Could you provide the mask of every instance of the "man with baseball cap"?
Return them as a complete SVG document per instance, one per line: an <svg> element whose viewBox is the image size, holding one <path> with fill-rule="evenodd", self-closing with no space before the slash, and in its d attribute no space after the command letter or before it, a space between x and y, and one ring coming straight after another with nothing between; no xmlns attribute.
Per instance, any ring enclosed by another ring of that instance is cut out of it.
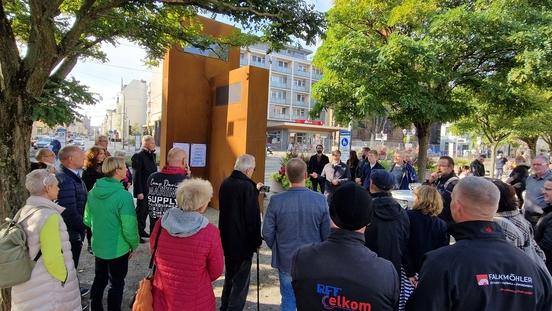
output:
<svg viewBox="0 0 552 311"><path fill-rule="evenodd" d="M348 182L336 189L330 204L330 215L332 222L332 231L327 240L321 243L301 248L297 251L292 260L292 282L296 298L297 310L394 310L398 304L399 290L399 278L392 264L364 246L365 241L364 236L365 227L372 221L372 199L366 190L352 182Z"/></svg>

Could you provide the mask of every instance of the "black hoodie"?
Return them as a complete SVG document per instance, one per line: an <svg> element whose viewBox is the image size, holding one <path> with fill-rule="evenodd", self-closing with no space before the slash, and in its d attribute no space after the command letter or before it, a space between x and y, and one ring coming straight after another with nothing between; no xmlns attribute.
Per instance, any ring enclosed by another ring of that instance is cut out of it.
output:
<svg viewBox="0 0 552 311"><path fill-rule="evenodd" d="M401 265L406 249L409 237L410 227L409 218L406 212L394 198L392 198L390 193L386 192L372 193L373 201L372 205L374 212L373 220L366 228L365 234L366 246L371 250L378 254L378 256L386 259L392 262L399 275L401 270Z"/></svg>
<svg viewBox="0 0 552 311"><path fill-rule="evenodd" d="M552 310L552 286L550 276L546 271L531 260L524 252L507 242L498 224L487 221L469 221L451 225L449 229L456 240L454 245L443 247L427 253L420 273L418 286L408 302L407 311L425 311L468 310L489 311L499 310L548 311Z"/></svg>

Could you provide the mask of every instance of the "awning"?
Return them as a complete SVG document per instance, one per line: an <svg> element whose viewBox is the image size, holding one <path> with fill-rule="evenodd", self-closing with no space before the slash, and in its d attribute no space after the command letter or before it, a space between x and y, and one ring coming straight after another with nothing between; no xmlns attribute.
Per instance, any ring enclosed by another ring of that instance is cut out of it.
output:
<svg viewBox="0 0 552 311"><path fill-rule="evenodd" d="M344 130L347 128L320 125L308 124L289 122L273 122L269 121L267 125L267 130L281 129L285 129L297 131L312 132L326 132L331 133L336 132L340 130Z"/></svg>

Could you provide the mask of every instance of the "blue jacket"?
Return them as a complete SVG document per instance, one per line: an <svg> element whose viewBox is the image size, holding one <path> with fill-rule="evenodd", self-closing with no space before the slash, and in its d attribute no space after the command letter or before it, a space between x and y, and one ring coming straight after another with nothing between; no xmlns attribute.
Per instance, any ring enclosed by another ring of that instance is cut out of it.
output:
<svg viewBox="0 0 552 311"><path fill-rule="evenodd" d="M370 167L370 164L367 160L366 162L363 166L361 177L362 181L363 181L362 185L364 188L368 190L370 185L371 177L370 179L371 173L371 171L375 169L386 169L378 162L377 161L373 168Z"/></svg>
<svg viewBox="0 0 552 311"><path fill-rule="evenodd" d="M330 221L327 202L323 195L305 188L292 188L282 193L276 194L271 197L264 219L262 232L263 237L267 244L272 250L272 267L282 270L284 272L290 273L291 269L291 259L294 254L300 247L314 243L319 243L326 239L330 233Z"/></svg>
<svg viewBox="0 0 552 311"><path fill-rule="evenodd" d="M59 189L57 204L65 208L62 214L62 216L69 232L76 232L80 233L84 232L84 227L83 220L84 210L87 198L87 191L84 182L75 174L70 170L61 165L61 172L55 174L59 183Z"/></svg>

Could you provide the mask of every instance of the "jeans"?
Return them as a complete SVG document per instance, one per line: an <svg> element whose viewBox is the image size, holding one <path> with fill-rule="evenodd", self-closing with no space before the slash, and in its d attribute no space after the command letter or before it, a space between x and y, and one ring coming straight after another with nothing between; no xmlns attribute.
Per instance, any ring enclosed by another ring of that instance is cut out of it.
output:
<svg viewBox="0 0 552 311"><path fill-rule="evenodd" d="M495 172L495 178L500 179L501 179L503 174L503 170L502 168L498 169L498 167Z"/></svg>
<svg viewBox="0 0 552 311"><path fill-rule="evenodd" d="M107 260L96 257L95 262L95 275L90 294L91 306L91 310L96 311L103 311L103 294L109 280L110 286L108 290L107 303L107 310L112 311L120 311L122 302L126 274L127 276L128 267L129 253L117 258Z"/></svg>
<svg viewBox="0 0 552 311"><path fill-rule="evenodd" d="M244 309L249 288L250 278L250 273L252 262L252 258L241 261L236 261L225 259L225 277L221 299L221 304L220 311L240 311Z"/></svg>
<svg viewBox="0 0 552 311"><path fill-rule="evenodd" d="M281 297L281 302L280 311L296 311L296 301L292 285L292 278L290 274L279 269L279 277Z"/></svg>
<svg viewBox="0 0 552 311"><path fill-rule="evenodd" d="M143 237L145 232L146 224L146 220L148 216L148 207L147 200L146 198L142 200L137 200L136 211L138 227L138 231L140 236Z"/></svg>

